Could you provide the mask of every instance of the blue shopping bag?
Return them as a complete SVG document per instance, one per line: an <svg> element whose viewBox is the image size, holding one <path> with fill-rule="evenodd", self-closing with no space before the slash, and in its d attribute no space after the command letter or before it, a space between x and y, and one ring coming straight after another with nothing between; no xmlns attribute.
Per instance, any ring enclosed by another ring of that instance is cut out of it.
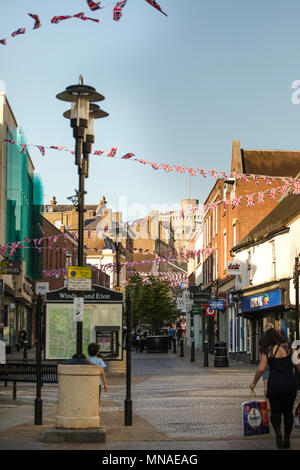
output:
<svg viewBox="0 0 300 470"><path fill-rule="evenodd" d="M254 392L253 391L254 399L247 401L242 403L242 430L244 436L248 436L266 434L270 433L269 416L268 414L267 403L265 400L256 400Z"/></svg>

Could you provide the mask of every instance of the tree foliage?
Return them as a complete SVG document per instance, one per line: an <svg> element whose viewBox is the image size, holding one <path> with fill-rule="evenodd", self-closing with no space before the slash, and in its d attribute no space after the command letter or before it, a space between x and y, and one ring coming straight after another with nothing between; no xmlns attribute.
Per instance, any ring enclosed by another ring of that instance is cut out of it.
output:
<svg viewBox="0 0 300 470"><path fill-rule="evenodd" d="M175 320L177 313L176 306L172 297L171 296L171 289L169 283L166 281L161 280L155 276L149 276L145 282L138 273L130 277L126 290L126 294L130 294L132 301L132 315L133 325L137 325L139 322L145 324L150 324L154 332L158 332L162 327L166 326Z"/></svg>

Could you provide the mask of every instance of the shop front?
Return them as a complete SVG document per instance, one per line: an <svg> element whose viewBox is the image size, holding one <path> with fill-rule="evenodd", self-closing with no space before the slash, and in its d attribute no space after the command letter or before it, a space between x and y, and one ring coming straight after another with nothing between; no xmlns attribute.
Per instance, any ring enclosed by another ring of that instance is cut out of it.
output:
<svg viewBox="0 0 300 470"><path fill-rule="evenodd" d="M266 324L270 323L288 339L292 333L294 320L291 312L285 308L285 289L274 289L241 298L241 313L243 318L248 320L248 327L249 357L251 363L259 363L259 343L264 334Z"/></svg>

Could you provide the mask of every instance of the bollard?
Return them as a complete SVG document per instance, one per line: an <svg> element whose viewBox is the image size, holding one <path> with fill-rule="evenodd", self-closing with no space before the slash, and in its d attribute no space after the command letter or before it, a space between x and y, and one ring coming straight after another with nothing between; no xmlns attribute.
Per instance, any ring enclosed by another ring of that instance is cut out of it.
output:
<svg viewBox="0 0 300 470"><path fill-rule="evenodd" d="M183 338L181 338L180 347L180 357L184 357L184 349Z"/></svg>
<svg viewBox="0 0 300 470"><path fill-rule="evenodd" d="M205 340L204 345L204 367L209 367L208 352L208 342L209 341Z"/></svg>
<svg viewBox="0 0 300 470"><path fill-rule="evenodd" d="M191 362L195 362L195 348L194 339L192 339L191 348Z"/></svg>
<svg viewBox="0 0 300 470"><path fill-rule="evenodd" d="M25 341L23 343L24 350L23 348L23 359L26 360L27 360L27 355L28 343L29 342Z"/></svg>

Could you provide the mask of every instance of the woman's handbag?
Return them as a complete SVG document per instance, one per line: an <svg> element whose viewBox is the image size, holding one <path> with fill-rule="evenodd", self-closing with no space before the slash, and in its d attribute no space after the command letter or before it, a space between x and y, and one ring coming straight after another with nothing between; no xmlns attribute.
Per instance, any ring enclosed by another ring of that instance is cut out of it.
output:
<svg viewBox="0 0 300 470"><path fill-rule="evenodd" d="M242 403L242 427L243 435L246 436L266 434L270 433L269 418L268 413L267 404L266 400L255 400L256 396L253 390L250 395L250 400ZM253 400L251 399L253 396Z"/></svg>

